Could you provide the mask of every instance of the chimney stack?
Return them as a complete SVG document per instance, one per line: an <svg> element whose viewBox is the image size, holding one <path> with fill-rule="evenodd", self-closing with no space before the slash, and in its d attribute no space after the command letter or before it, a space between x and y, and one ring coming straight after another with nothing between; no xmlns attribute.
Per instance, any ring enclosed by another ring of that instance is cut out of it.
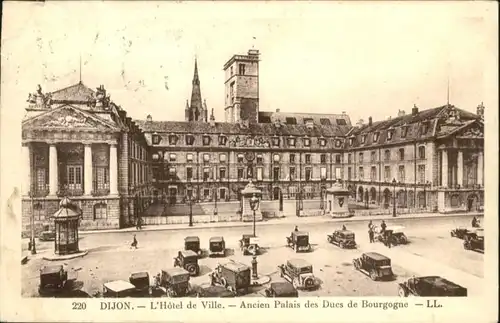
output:
<svg viewBox="0 0 500 323"><path fill-rule="evenodd" d="M280 111L280 109L278 107L276 110L276 113L279 113Z"/></svg>
<svg viewBox="0 0 500 323"><path fill-rule="evenodd" d="M152 122L152 117L149 113L147 116L147 122Z"/></svg>
<svg viewBox="0 0 500 323"><path fill-rule="evenodd" d="M372 117L370 116L368 120L369 120L368 123L369 126L372 126Z"/></svg>
<svg viewBox="0 0 500 323"><path fill-rule="evenodd" d="M213 127L215 127L215 119L214 114L214 110L212 107L210 118L210 125Z"/></svg>
<svg viewBox="0 0 500 323"><path fill-rule="evenodd" d="M401 117L405 115L405 111L403 110L399 110L398 113L398 117Z"/></svg>
<svg viewBox="0 0 500 323"><path fill-rule="evenodd" d="M412 114L413 116L417 115L419 111L418 107L414 104L414 107L412 109Z"/></svg>

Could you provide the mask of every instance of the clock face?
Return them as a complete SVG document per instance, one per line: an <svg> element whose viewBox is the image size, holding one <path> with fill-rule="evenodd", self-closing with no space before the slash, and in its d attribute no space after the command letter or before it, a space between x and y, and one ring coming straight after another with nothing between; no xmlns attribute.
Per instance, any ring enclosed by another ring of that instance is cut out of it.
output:
<svg viewBox="0 0 500 323"><path fill-rule="evenodd" d="M246 152L245 155L245 159L246 157L247 161L253 161L255 157L255 156L254 152Z"/></svg>

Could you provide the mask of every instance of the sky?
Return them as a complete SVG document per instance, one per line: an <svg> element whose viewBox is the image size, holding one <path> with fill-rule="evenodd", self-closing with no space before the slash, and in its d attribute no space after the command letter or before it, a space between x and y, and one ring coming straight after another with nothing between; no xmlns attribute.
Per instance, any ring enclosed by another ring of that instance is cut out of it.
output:
<svg viewBox="0 0 500 323"><path fill-rule="evenodd" d="M481 101L488 108L496 107L496 90L491 81L497 71L497 29L494 6L483 2L412 3L339 3L319 2L315 3L263 2L232 3L98 2L47 2L26 4L4 3L4 28L2 38L2 92L8 94L8 105L23 111L29 91L34 93L38 83L44 91L52 91L77 83L80 78L91 89L103 84L114 102L122 106L133 118L144 119L150 113L154 120L183 120L186 100L190 98L195 56L198 61L202 95L219 122L224 118L224 81L223 64L235 54L244 54L251 48L260 50L260 111L334 113L347 112L353 123L360 119L380 120L396 115L400 109L410 112L415 103L421 110L446 104L449 90L450 103L460 108L474 112Z"/></svg>

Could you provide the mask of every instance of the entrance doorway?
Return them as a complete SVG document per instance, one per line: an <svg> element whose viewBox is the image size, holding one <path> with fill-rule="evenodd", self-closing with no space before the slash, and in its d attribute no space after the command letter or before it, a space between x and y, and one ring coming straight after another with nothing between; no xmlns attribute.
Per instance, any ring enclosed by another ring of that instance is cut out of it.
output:
<svg viewBox="0 0 500 323"><path fill-rule="evenodd" d="M174 205L176 204L177 194L177 188L175 187L169 187L168 192L169 192L168 197L168 201L170 205Z"/></svg>
<svg viewBox="0 0 500 323"><path fill-rule="evenodd" d="M279 202L279 211L283 211L283 199L282 195L281 188L277 187L274 187L273 190L273 200L278 200Z"/></svg>
<svg viewBox="0 0 500 323"><path fill-rule="evenodd" d="M468 212L477 210L477 201L478 199L476 195L470 195L467 199L467 210Z"/></svg>

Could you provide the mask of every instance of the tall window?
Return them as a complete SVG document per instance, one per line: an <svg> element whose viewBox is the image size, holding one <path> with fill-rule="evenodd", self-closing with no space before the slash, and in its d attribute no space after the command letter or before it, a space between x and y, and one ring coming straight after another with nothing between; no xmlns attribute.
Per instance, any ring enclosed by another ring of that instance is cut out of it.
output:
<svg viewBox="0 0 500 323"><path fill-rule="evenodd" d="M107 217L107 205L103 203L99 203L94 206L94 215L93 220L104 219L108 218Z"/></svg>
<svg viewBox="0 0 500 323"><path fill-rule="evenodd" d="M263 156L260 154L259 153L256 157L256 163L258 164L262 164L263 162Z"/></svg>
<svg viewBox="0 0 500 323"><path fill-rule="evenodd" d="M210 160L210 155L208 154L204 154L203 157L203 161L204 163L208 163Z"/></svg>
<svg viewBox="0 0 500 323"><path fill-rule="evenodd" d="M419 159L425 159L425 146L420 146L418 149L418 155Z"/></svg>
<svg viewBox="0 0 500 323"><path fill-rule="evenodd" d="M239 64L239 74L241 75L245 75L245 64Z"/></svg>
<svg viewBox="0 0 500 323"><path fill-rule="evenodd" d="M219 168L219 176L220 180L224 180L226 177L226 169L224 168Z"/></svg>
<svg viewBox="0 0 500 323"><path fill-rule="evenodd" d="M187 162L192 162L193 160L193 154L189 153L186 155L186 158Z"/></svg>
<svg viewBox="0 0 500 323"><path fill-rule="evenodd" d="M311 156L310 154L306 154L305 157L305 163L310 164L311 162Z"/></svg>
<svg viewBox="0 0 500 323"><path fill-rule="evenodd" d="M290 167L289 170L290 179L291 181L295 180L295 167Z"/></svg>
<svg viewBox="0 0 500 323"><path fill-rule="evenodd" d="M347 175L348 180L351 180L352 176L352 171L351 167L348 167L348 173L347 171L348 175L347 173L348 177Z"/></svg>
<svg viewBox="0 0 500 323"><path fill-rule="evenodd" d="M176 168L174 167L170 167L169 170L169 179L172 180L176 179Z"/></svg>
<svg viewBox="0 0 500 323"><path fill-rule="evenodd" d="M305 179L306 181L310 181L312 178L312 169L310 168L306 168L305 171Z"/></svg>
<svg viewBox="0 0 500 323"><path fill-rule="evenodd" d="M352 154L348 154L348 162L349 164L352 163Z"/></svg>
<svg viewBox="0 0 500 323"><path fill-rule="evenodd" d="M340 154L336 154L335 157L335 162L336 164L340 164L341 162L341 156Z"/></svg>
<svg viewBox="0 0 500 323"><path fill-rule="evenodd" d="M320 157L320 163L325 164L326 162L326 154L321 154Z"/></svg>
<svg viewBox="0 0 500 323"><path fill-rule="evenodd" d="M384 178L386 182L390 182L391 180L391 170L390 166L385 166L384 169Z"/></svg>
<svg viewBox="0 0 500 323"><path fill-rule="evenodd" d="M358 172L359 172L358 176L359 174L359 179L362 180L364 179L364 171L363 167L359 167Z"/></svg>
<svg viewBox="0 0 500 323"><path fill-rule="evenodd" d="M210 178L210 168L206 167L203 170L203 181L208 181Z"/></svg>
<svg viewBox="0 0 500 323"><path fill-rule="evenodd" d="M186 174L187 180L191 180L193 177L193 169L191 167L187 167L186 170Z"/></svg>
<svg viewBox="0 0 500 323"><path fill-rule="evenodd" d="M290 164L294 164L295 162L295 154L290 154L289 159Z"/></svg>
<svg viewBox="0 0 500 323"><path fill-rule="evenodd" d="M399 180L402 184L403 183L405 182L405 166L401 165L400 167L399 165L398 174Z"/></svg>
<svg viewBox="0 0 500 323"><path fill-rule="evenodd" d="M371 162L376 162L376 152L374 151L372 151L370 155Z"/></svg>
<svg viewBox="0 0 500 323"><path fill-rule="evenodd" d="M244 169L242 168L238 168L237 170L237 174L238 180L243 180L244 178Z"/></svg>
<svg viewBox="0 0 500 323"><path fill-rule="evenodd" d="M273 170L273 180L279 180L280 178L280 168L278 167L274 167Z"/></svg>
<svg viewBox="0 0 500 323"><path fill-rule="evenodd" d="M263 168L261 167L257 167L257 179L258 181L262 181L263 179Z"/></svg>
<svg viewBox="0 0 500 323"><path fill-rule="evenodd" d="M399 151L399 158L400 160L404 160L405 158L405 153L404 148L400 148Z"/></svg>
<svg viewBox="0 0 500 323"><path fill-rule="evenodd" d="M225 163L227 159L227 155L223 153L222 152L219 156L219 159L220 163Z"/></svg>
<svg viewBox="0 0 500 323"><path fill-rule="evenodd" d="M376 181L377 178L376 173L376 167L374 166L372 166L370 170L370 180L372 181Z"/></svg>
<svg viewBox="0 0 500 323"><path fill-rule="evenodd" d="M45 168L37 168L36 171L36 189L39 191L43 191L46 189L47 183L47 174L48 170Z"/></svg>
<svg viewBox="0 0 500 323"><path fill-rule="evenodd" d="M81 190L82 188L82 166L67 166L67 172L68 176L67 177L68 189L73 190Z"/></svg>
<svg viewBox="0 0 500 323"><path fill-rule="evenodd" d="M384 153L384 160L386 161L390 161L391 153L390 155L390 150L385 150Z"/></svg>
<svg viewBox="0 0 500 323"><path fill-rule="evenodd" d="M359 162L362 163L363 161L364 154L363 153L359 153Z"/></svg>
<svg viewBox="0 0 500 323"><path fill-rule="evenodd" d="M320 177L323 181L324 180L327 178L327 171L326 167L321 167L320 170Z"/></svg>
<svg viewBox="0 0 500 323"><path fill-rule="evenodd" d="M93 176L95 185L94 188L96 190L109 189L109 171L108 167L94 167L94 172Z"/></svg>
<svg viewBox="0 0 500 323"><path fill-rule="evenodd" d="M425 165L418 165L418 179L419 183L425 183Z"/></svg>

